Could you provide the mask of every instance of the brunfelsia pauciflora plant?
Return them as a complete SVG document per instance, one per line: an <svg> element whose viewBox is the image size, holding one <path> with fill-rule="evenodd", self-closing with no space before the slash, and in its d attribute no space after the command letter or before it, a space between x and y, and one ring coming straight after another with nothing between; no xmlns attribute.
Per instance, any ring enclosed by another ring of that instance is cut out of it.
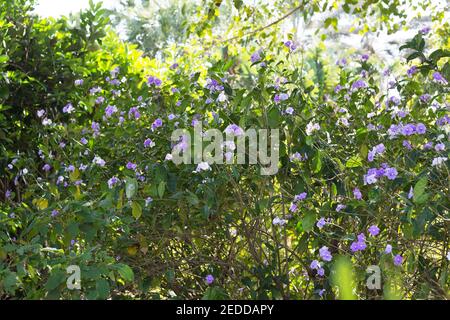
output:
<svg viewBox="0 0 450 320"><path fill-rule="evenodd" d="M378 264L385 278L384 295L412 298L444 297L448 289L449 230L448 97L449 62L446 50L425 53L425 35L420 34L404 47L412 52L408 59L419 64L409 66L405 73L380 72L367 54L338 61L338 82L332 88L326 87L322 68L320 92L313 86L305 86L307 72L303 63L303 52L291 41L278 44L276 58L265 48L253 48L250 63L256 81L250 86L243 85L239 77L228 72L234 61L211 61L211 68L196 71L181 58L171 65L159 66L110 34L103 40L102 49L87 53L84 63L96 68L76 75L72 89L65 94L66 101L55 110L45 106L34 111L38 123L33 150L40 161L31 161L20 154L9 156L7 168L8 187L2 207L0 266L1 292L4 297L48 298L169 297L192 298L334 298L337 293L332 277L334 262L338 256L346 256L352 261L355 292L359 298L382 296L384 290L372 291L365 286L366 267ZM172 151L171 133L178 128L192 129L200 121L205 129L249 128L280 128L279 172L272 176L261 176L258 165L176 165L169 159ZM81 291L66 289L68 265L80 265L82 280ZM395 278L400 289L391 288Z"/></svg>

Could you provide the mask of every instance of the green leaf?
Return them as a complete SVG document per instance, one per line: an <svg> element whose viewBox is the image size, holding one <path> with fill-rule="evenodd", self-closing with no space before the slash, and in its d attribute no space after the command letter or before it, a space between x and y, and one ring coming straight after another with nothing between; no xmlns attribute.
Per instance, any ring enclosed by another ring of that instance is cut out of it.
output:
<svg viewBox="0 0 450 320"><path fill-rule="evenodd" d="M413 199L415 203L420 204L425 202L427 198L427 195L425 194L425 190L427 186L428 178L425 176L424 175L415 185L413 191Z"/></svg>
<svg viewBox="0 0 450 320"><path fill-rule="evenodd" d="M141 217L142 213L142 208L138 202L134 201L132 204L132 214L135 219L139 219Z"/></svg>
<svg viewBox="0 0 450 320"><path fill-rule="evenodd" d="M105 279L101 278L96 281L96 285L97 295L98 299L102 299L103 300L108 298L110 294L110 289L109 282Z"/></svg>
<svg viewBox="0 0 450 320"><path fill-rule="evenodd" d="M320 150L319 152L318 150L314 158L313 159L313 172L316 173L320 172L322 167L322 163Z"/></svg>
<svg viewBox="0 0 450 320"><path fill-rule="evenodd" d="M302 220L302 227L305 232L309 232L313 230L316 219L316 214L312 212L308 212Z"/></svg>
<svg viewBox="0 0 450 320"><path fill-rule="evenodd" d="M158 185L158 194L160 198L162 198L164 194L166 185L166 183L167 182L163 181Z"/></svg>
<svg viewBox="0 0 450 320"><path fill-rule="evenodd" d="M281 117L279 111L278 112L277 108L273 108L269 111L268 116L268 123L270 127L270 128L275 129L279 128L279 125L281 121Z"/></svg>
<svg viewBox="0 0 450 320"><path fill-rule="evenodd" d="M134 274L132 269L127 265L123 264L119 264L118 266L118 270L117 270L120 275L125 281L130 282L134 281Z"/></svg>
<svg viewBox="0 0 450 320"><path fill-rule="evenodd" d="M228 299L228 295L225 291L224 289L217 287L208 287L203 297L202 296L202 300L223 300Z"/></svg>
<svg viewBox="0 0 450 320"><path fill-rule="evenodd" d="M136 179L132 178L127 178L126 181L126 190L125 188L127 198L130 199L136 194L138 187L138 183Z"/></svg>
<svg viewBox="0 0 450 320"><path fill-rule="evenodd" d="M66 273L61 270L57 269L59 270L53 270L53 271L48 279L46 284L45 285L46 290L51 291L53 290L63 283L66 277Z"/></svg>
<svg viewBox="0 0 450 320"><path fill-rule="evenodd" d="M362 166L362 158L357 155L355 155L348 160L345 165L347 168L351 168L360 167Z"/></svg>
<svg viewBox="0 0 450 320"><path fill-rule="evenodd" d="M430 54L429 59L433 61L434 64L438 64L437 63L441 58L446 57L450 57L450 51L441 49L438 49Z"/></svg>

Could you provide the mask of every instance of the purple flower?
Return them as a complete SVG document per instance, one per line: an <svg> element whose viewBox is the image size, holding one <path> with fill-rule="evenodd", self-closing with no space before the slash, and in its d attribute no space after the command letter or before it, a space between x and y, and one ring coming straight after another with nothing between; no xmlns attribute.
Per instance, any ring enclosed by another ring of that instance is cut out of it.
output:
<svg viewBox="0 0 450 320"><path fill-rule="evenodd" d="M120 181L117 177L113 176L115 177L110 178L107 183L108 183L108 187L111 189Z"/></svg>
<svg viewBox="0 0 450 320"><path fill-rule="evenodd" d="M313 260L310 265L310 268L314 270L314 269L318 269L320 268L320 264L318 260Z"/></svg>
<svg viewBox="0 0 450 320"><path fill-rule="evenodd" d="M156 144L149 138L147 138L144 142L144 146L145 148L152 147Z"/></svg>
<svg viewBox="0 0 450 320"><path fill-rule="evenodd" d="M96 104L102 104L105 100L105 98L101 96L99 97L97 97L95 101Z"/></svg>
<svg viewBox="0 0 450 320"><path fill-rule="evenodd" d="M347 64L347 60L346 58L342 58L336 61L336 65L341 66L339 67L343 67Z"/></svg>
<svg viewBox="0 0 450 320"><path fill-rule="evenodd" d="M350 248L352 252L362 251L366 249L367 246L365 242L366 239L364 234L362 233L357 236L357 241L355 241L351 244Z"/></svg>
<svg viewBox="0 0 450 320"><path fill-rule="evenodd" d="M42 169L44 170L42 171L49 172L51 170L51 166L49 164L45 164Z"/></svg>
<svg viewBox="0 0 450 320"><path fill-rule="evenodd" d="M80 143L84 145L86 145L88 142L88 140L84 137L83 136L80 140Z"/></svg>
<svg viewBox="0 0 450 320"><path fill-rule="evenodd" d="M429 102L431 98L431 95L427 93L428 94L424 94L419 97L419 99L423 104L424 102L424 104Z"/></svg>
<svg viewBox="0 0 450 320"><path fill-rule="evenodd" d="M426 126L422 123L417 123L415 129L416 129L416 133L419 134L425 134L427 129L426 130Z"/></svg>
<svg viewBox="0 0 450 320"><path fill-rule="evenodd" d="M375 236L379 234L380 230L378 226L374 225L373 225L369 227L368 231L371 236Z"/></svg>
<svg viewBox="0 0 450 320"><path fill-rule="evenodd" d="M448 81L438 72L434 72L432 76L434 81L443 85L449 84L448 83Z"/></svg>
<svg viewBox="0 0 450 320"><path fill-rule="evenodd" d="M411 141L406 140L403 140L402 145L409 150L412 150L413 148L410 142Z"/></svg>
<svg viewBox="0 0 450 320"><path fill-rule="evenodd" d="M74 85L77 86L81 86L84 82L84 80L82 79L78 79L74 81Z"/></svg>
<svg viewBox="0 0 450 320"><path fill-rule="evenodd" d="M296 43L290 40L286 41L285 40L284 44L291 52L296 50L297 46L298 45L294 44Z"/></svg>
<svg viewBox="0 0 450 320"><path fill-rule="evenodd" d="M59 213L59 211L55 209L54 209L51 214L51 217L56 217Z"/></svg>
<svg viewBox="0 0 450 320"><path fill-rule="evenodd" d="M418 70L416 66L413 66L407 70L407 76L410 78L415 74L419 71Z"/></svg>
<svg viewBox="0 0 450 320"><path fill-rule="evenodd" d="M347 205L342 204L338 204L336 208L336 211L339 212L347 207L345 206Z"/></svg>
<svg viewBox="0 0 450 320"><path fill-rule="evenodd" d="M390 254L392 251L392 245L388 244L387 244L384 252L387 254Z"/></svg>
<svg viewBox="0 0 450 320"><path fill-rule="evenodd" d="M361 88L366 88L368 86L366 82L364 80L360 79L356 81L352 84L352 87L351 85L352 90L357 90Z"/></svg>
<svg viewBox="0 0 450 320"><path fill-rule="evenodd" d="M213 276L210 274L206 276L205 279L205 280L208 285L211 285L214 281L215 280Z"/></svg>
<svg viewBox="0 0 450 320"><path fill-rule="evenodd" d="M287 109L286 107L285 113L291 115L294 113L294 109L292 107L288 107Z"/></svg>
<svg viewBox="0 0 450 320"><path fill-rule="evenodd" d="M414 124L407 124L401 128L401 133L406 136L409 136L415 133L416 128Z"/></svg>
<svg viewBox="0 0 450 320"><path fill-rule="evenodd" d="M330 261L332 260L332 256L330 252L329 251L328 247L324 246L319 249L319 254L322 260L326 261Z"/></svg>
<svg viewBox="0 0 450 320"><path fill-rule="evenodd" d="M389 167L391 168L386 168L385 172L385 176L390 180L394 180L397 176L398 174L397 169Z"/></svg>
<svg viewBox="0 0 450 320"><path fill-rule="evenodd" d="M218 81L214 79L208 78L206 81L206 87L211 93L217 91L223 91L224 89L224 87L218 83Z"/></svg>
<svg viewBox="0 0 450 320"><path fill-rule="evenodd" d="M140 112L139 112L137 107L134 107L130 108L130 109L128 113L129 118L130 118L134 117L136 120L140 118Z"/></svg>
<svg viewBox="0 0 450 320"><path fill-rule="evenodd" d="M280 93L282 94L275 94L274 98L274 102L276 103L280 103L279 102L287 100L289 97L289 95L285 93Z"/></svg>
<svg viewBox="0 0 450 320"><path fill-rule="evenodd" d="M397 254L394 258L393 260L394 264L394 265L399 266L403 263L403 257L401 255Z"/></svg>
<svg viewBox="0 0 450 320"><path fill-rule="evenodd" d="M317 274L321 277L323 277L325 274L325 270L323 268L319 268L317 271Z"/></svg>
<svg viewBox="0 0 450 320"><path fill-rule="evenodd" d="M128 162L126 166L127 169L131 170L135 170L137 167L137 165L131 162Z"/></svg>
<svg viewBox="0 0 450 320"><path fill-rule="evenodd" d="M334 89L335 94L336 93L339 93L343 88L344 87L338 84Z"/></svg>
<svg viewBox="0 0 450 320"><path fill-rule="evenodd" d="M239 136L243 134L245 134L244 133L243 129L238 126L239 125L233 124L229 124L231 125L228 125L224 132L228 135Z"/></svg>
<svg viewBox="0 0 450 320"><path fill-rule="evenodd" d="M156 131L155 130L163 125L163 122L161 118L157 118L159 119L156 119L153 123L151 127L152 131Z"/></svg>
<svg viewBox="0 0 450 320"><path fill-rule="evenodd" d="M327 222L323 217L321 218L317 221L316 226L320 229L322 229L327 223Z"/></svg>
<svg viewBox="0 0 450 320"><path fill-rule="evenodd" d="M261 51L262 50L259 50L257 51L252 54L250 59L252 63L253 63L257 62L261 60L261 55L260 57Z"/></svg>
<svg viewBox="0 0 450 320"><path fill-rule="evenodd" d="M289 211L292 212L296 212L298 208L296 204L295 203L291 203L290 208L289 206Z"/></svg>
<svg viewBox="0 0 450 320"><path fill-rule="evenodd" d="M443 143L439 143L435 145L435 150L439 152L440 151L444 151L445 149L445 145Z"/></svg>
<svg viewBox="0 0 450 320"><path fill-rule="evenodd" d="M423 27L422 30L421 28L419 32L423 35L424 35L428 34L431 30L431 27L427 26Z"/></svg>
<svg viewBox="0 0 450 320"><path fill-rule="evenodd" d="M8 189L7 191L6 189L5 196L6 199L10 199L12 193L11 190Z"/></svg>
<svg viewBox="0 0 450 320"><path fill-rule="evenodd" d="M117 108L116 106L110 106L110 105L105 108L105 114L108 119L110 117L119 110Z"/></svg>
<svg viewBox="0 0 450 320"><path fill-rule="evenodd" d="M71 103L68 103L67 105L63 107L63 113L68 113L68 114L72 113L75 109Z"/></svg>
<svg viewBox="0 0 450 320"><path fill-rule="evenodd" d="M177 69L179 65L178 63L173 63L170 67L171 70Z"/></svg>
<svg viewBox="0 0 450 320"><path fill-rule="evenodd" d="M363 54L361 57L361 61L365 62L366 61L369 59L369 55L367 54Z"/></svg>
<svg viewBox="0 0 450 320"><path fill-rule="evenodd" d="M361 200L362 198L362 194L359 189L360 188L355 187L353 191L353 193L354 197L358 200Z"/></svg>
<svg viewBox="0 0 450 320"><path fill-rule="evenodd" d="M159 86L163 83L162 82L159 78L153 76L149 76L147 79L147 83L150 87L150 85Z"/></svg>
<svg viewBox="0 0 450 320"><path fill-rule="evenodd" d="M305 192L303 192L297 195L295 195L294 200L295 202L304 200L307 196L307 193Z"/></svg>

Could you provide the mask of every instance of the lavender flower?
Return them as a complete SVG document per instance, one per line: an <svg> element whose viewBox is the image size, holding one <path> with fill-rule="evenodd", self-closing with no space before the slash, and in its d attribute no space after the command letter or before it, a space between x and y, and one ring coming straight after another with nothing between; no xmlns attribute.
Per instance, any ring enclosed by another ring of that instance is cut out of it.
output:
<svg viewBox="0 0 450 320"><path fill-rule="evenodd" d="M434 72L432 76L434 81L443 85L447 85L448 83L448 81L438 72Z"/></svg>
<svg viewBox="0 0 450 320"><path fill-rule="evenodd" d="M362 198L362 194L359 189L360 188L355 187L353 191L353 193L354 197L358 200L361 200Z"/></svg>
<svg viewBox="0 0 450 320"><path fill-rule="evenodd" d="M70 114L73 113L75 109L71 103L69 103L65 106L64 106L62 111L64 112L62 113L66 113Z"/></svg>
<svg viewBox="0 0 450 320"><path fill-rule="evenodd" d="M330 261L332 260L332 256L330 252L329 251L328 247L324 246L319 249L319 254L322 260L326 261Z"/></svg>
<svg viewBox="0 0 450 320"><path fill-rule="evenodd" d="M390 254L392 251L392 245L388 244L387 244L384 252L387 254Z"/></svg>
<svg viewBox="0 0 450 320"><path fill-rule="evenodd" d="M378 226L374 225L373 225L369 227L368 231L371 236L375 236L379 234L380 230Z"/></svg>
<svg viewBox="0 0 450 320"><path fill-rule="evenodd" d="M322 229L327 223L327 222L323 217L321 218L317 221L316 226L320 229Z"/></svg>
<svg viewBox="0 0 450 320"><path fill-rule="evenodd" d="M113 177L109 179L107 183L108 183L108 187L111 189L119 182L121 181L116 177L114 175Z"/></svg>
<svg viewBox="0 0 450 320"><path fill-rule="evenodd" d="M403 263L403 257L401 255L397 254L394 258L393 260L394 264L394 265L399 266Z"/></svg>
<svg viewBox="0 0 450 320"><path fill-rule="evenodd" d="M144 142L144 146L145 148L152 147L156 144L149 138L147 138Z"/></svg>
<svg viewBox="0 0 450 320"><path fill-rule="evenodd" d="M215 280L213 276L210 274L206 276L205 279L205 280L208 285L211 285L214 281Z"/></svg>
<svg viewBox="0 0 450 320"><path fill-rule="evenodd" d="M127 169L132 170L136 170L137 166L137 165L131 162L128 162L126 166Z"/></svg>

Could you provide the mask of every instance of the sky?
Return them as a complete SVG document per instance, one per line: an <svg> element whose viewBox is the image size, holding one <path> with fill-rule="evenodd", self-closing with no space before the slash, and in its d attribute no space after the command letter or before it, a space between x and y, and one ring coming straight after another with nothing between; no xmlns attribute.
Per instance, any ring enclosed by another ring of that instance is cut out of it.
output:
<svg viewBox="0 0 450 320"><path fill-rule="evenodd" d="M85 9L89 7L89 0L37 0L37 5L34 11L39 15L43 17L48 17L50 16L55 17L63 15L68 15L69 13L73 13L77 12L81 9ZM103 0L104 7L111 8L115 6L120 3L120 0ZM93 0L95 4L101 0Z"/></svg>

